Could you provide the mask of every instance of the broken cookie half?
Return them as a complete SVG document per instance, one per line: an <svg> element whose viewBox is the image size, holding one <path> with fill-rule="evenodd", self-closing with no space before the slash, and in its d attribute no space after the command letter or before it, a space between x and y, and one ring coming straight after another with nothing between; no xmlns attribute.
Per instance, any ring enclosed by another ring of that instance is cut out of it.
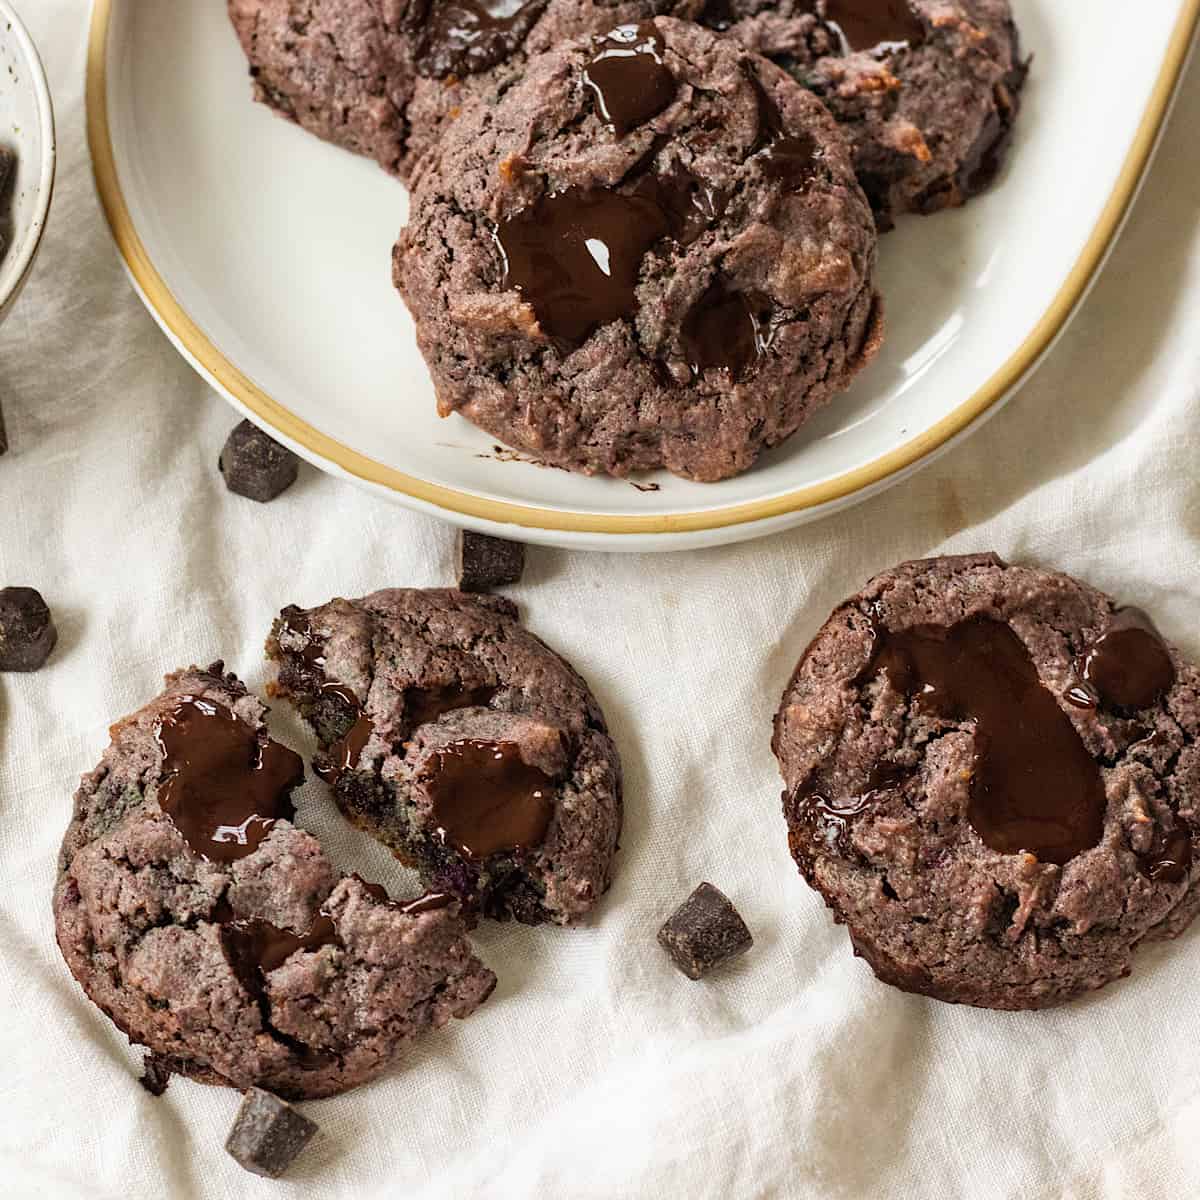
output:
<svg viewBox="0 0 1200 1200"><path fill-rule="evenodd" d="M472 1013L490 994L497 980L471 950L458 900L448 894L394 902L380 886L337 872L314 837L295 825L291 792L303 779L302 761L266 733L262 703L219 663L169 675L165 692L138 712L116 724L100 765L81 782L62 850L54 903L57 938L68 967L90 998L130 1037L188 1078L243 1088L261 1087L291 1100L332 1095L380 1075L393 1065L410 1038Z"/></svg>

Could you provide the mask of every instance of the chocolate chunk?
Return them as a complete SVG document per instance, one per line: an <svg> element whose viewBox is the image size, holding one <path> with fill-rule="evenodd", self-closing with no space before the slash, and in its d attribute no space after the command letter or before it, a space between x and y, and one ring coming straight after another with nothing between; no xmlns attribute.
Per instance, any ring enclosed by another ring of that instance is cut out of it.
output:
<svg viewBox="0 0 1200 1200"><path fill-rule="evenodd" d="M833 29L841 41L843 52L847 54L876 48L893 49L904 46L919 46L925 39L925 27L907 0L827 0L825 11L825 23Z"/></svg>
<svg viewBox="0 0 1200 1200"><path fill-rule="evenodd" d="M581 344L595 329L615 320L632 316L636 308L636 290L643 258L652 245L671 232L671 221L657 203L644 196L622 194L605 187L571 188L542 196L535 204L500 222L493 235L504 260L502 288L518 290L532 307L543 334L573 347Z"/></svg>
<svg viewBox="0 0 1200 1200"><path fill-rule="evenodd" d="M1153 882L1178 883L1187 879L1190 873L1193 858L1192 849L1192 826L1182 818L1175 816L1176 828L1167 834L1157 829L1150 849L1138 856L1140 870Z"/></svg>
<svg viewBox="0 0 1200 1200"><path fill-rule="evenodd" d="M704 292L685 318L680 337L691 368L697 374L710 367L727 370L735 381L747 377L769 347L776 329L770 314L762 322L751 298L742 292L729 290L723 281L717 280Z"/></svg>
<svg viewBox="0 0 1200 1200"><path fill-rule="evenodd" d="M163 756L162 769L164 780L158 791L158 805L172 820L193 850L207 860L230 863L253 853L280 819L290 820L295 816L289 793L304 780L302 760L293 751L259 733L220 704L198 697L184 696L157 722L156 737Z"/></svg>
<svg viewBox="0 0 1200 1200"><path fill-rule="evenodd" d="M281 494L294 483L298 475L299 460L293 453L247 420L242 422L231 432L219 460L219 468L230 491L259 502L268 502Z"/></svg>
<svg viewBox="0 0 1200 1200"><path fill-rule="evenodd" d="M598 50L584 70L584 82L592 90L601 117L618 138L657 115L670 105L677 92L676 79L664 63L665 42L652 22L619 25L597 41Z"/></svg>
<svg viewBox="0 0 1200 1200"><path fill-rule="evenodd" d="M479 861L498 853L528 849L542 844L554 811L554 782L546 773L524 761L517 744L465 738L433 752L420 777L432 800L432 815L440 838L470 860Z"/></svg>
<svg viewBox="0 0 1200 1200"><path fill-rule="evenodd" d="M186 1061L180 1058L148 1052L143 1059L143 1072L138 1081L151 1095L157 1097L163 1095L173 1074L186 1074Z"/></svg>
<svg viewBox="0 0 1200 1200"><path fill-rule="evenodd" d="M9 587L0 590L0 671L25 672L37 670L46 662L57 641L57 631L48 606L36 590L24 587Z"/></svg>
<svg viewBox="0 0 1200 1200"><path fill-rule="evenodd" d="M525 562L525 545L463 529L459 535L457 547L458 586L461 591L474 593L485 592L494 587L518 582L522 578Z"/></svg>
<svg viewBox="0 0 1200 1200"><path fill-rule="evenodd" d="M693 980L698 980L714 968L750 949L753 943L753 937L739 914L727 897L711 884L703 881L658 932L658 940L679 970Z"/></svg>
<svg viewBox="0 0 1200 1200"><path fill-rule="evenodd" d="M546 6L546 0L528 0L514 5L511 0L425 0L410 4L406 24L423 34L416 55L417 74L435 79L476 74L508 59L522 44Z"/></svg>
<svg viewBox="0 0 1200 1200"><path fill-rule="evenodd" d="M882 669L894 690L909 698L917 713L973 724L976 748L967 817L985 844L1002 854L1031 853L1042 861L1063 864L1100 841L1107 801L1099 769L1070 721L1043 683L1025 645L1007 624L985 618L973 618L949 627L917 627L899 632L876 628L874 654L859 683L864 682Z"/></svg>
<svg viewBox="0 0 1200 1200"><path fill-rule="evenodd" d="M1082 671L1083 685L1114 706L1131 708L1146 708L1153 704L1175 684L1176 673L1169 651L1150 617L1140 609L1126 606L1113 613L1107 628L1087 650Z"/></svg>
<svg viewBox="0 0 1200 1200"><path fill-rule="evenodd" d="M247 1171L268 1178L280 1178L316 1133L318 1126L284 1101L270 1093L255 1087L246 1091L234 1125L226 1143L226 1151Z"/></svg>

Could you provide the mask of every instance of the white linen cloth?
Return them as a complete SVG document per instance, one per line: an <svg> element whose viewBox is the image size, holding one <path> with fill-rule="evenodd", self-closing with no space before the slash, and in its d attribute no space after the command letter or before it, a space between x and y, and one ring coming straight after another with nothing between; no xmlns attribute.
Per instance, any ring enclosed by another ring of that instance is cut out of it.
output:
<svg viewBox="0 0 1200 1200"><path fill-rule="evenodd" d="M62 141L59 187L43 253L26 295L0 333L0 389L13 451L0 461L0 583L39 586L58 616L61 644L41 674L0 677L0 1195L7 1197L734 1197L1194 1197L1200 1170L1199 930L1140 954L1133 978L1055 1012L1009 1015L942 1005L877 984L787 856L769 722L795 660L830 609L875 571L907 557L990 548L1013 560L1055 564L1153 612L1167 636L1198 656L1200 218L1200 73L1190 78L1132 222L1081 316L1033 382L979 434L908 483L833 519L758 543L653 559L534 550L518 597L528 624L583 671L605 707L627 768L627 815L615 886L593 919L577 930L485 926L476 941L501 983L479 1014L419 1043L394 1075L343 1097L304 1106L323 1131L286 1182L246 1176L221 1148L239 1096L179 1079L157 1100L136 1085L140 1058L69 977L56 948L49 905L57 851L79 775L97 762L111 721L155 695L165 670L221 656L255 688L267 677L260 646L277 609L390 586L450 582L452 531L305 468L297 487L267 507L226 494L215 460L235 417L168 345L127 285L93 194L83 132L85 0L27 0L21 5L51 73ZM756 947L735 967L696 984L677 974L653 939L660 921L703 878L728 891L756 935ZM401 890L412 883L381 848L346 827L320 784L308 782L298 810L338 862ZM282 706L272 717L276 732L305 751L312 743Z"/></svg>

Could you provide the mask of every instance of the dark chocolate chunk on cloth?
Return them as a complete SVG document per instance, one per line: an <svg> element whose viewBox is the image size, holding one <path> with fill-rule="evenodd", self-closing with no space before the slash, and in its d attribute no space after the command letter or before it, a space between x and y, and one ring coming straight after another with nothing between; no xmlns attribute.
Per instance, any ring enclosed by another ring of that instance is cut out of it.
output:
<svg viewBox="0 0 1200 1200"><path fill-rule="evenodd" d="M523 574L525 562L525 548L523 544L496 538L463 529L459 535L457 550L459 590L472 593L485 592L494 587L518 582Z"/></svg>
<svg viewBox="0 0 1200 1200"><path fill-rule="evenodd" d="M318 1130L318 1126L280 1098L259 1088L251 1088L246 1092L234 1125L226 1143L226 1150L245 1170L272 1179L281 1177Z"/></svg>
<svg viewBox="0 0 1200 1200"><path fill-rule="evenodd" d="M298 474L298 459L294 454L246 419L232 431L220 456L219 467L231 492L261 502L267 502L277 497L294 483Z"/></svg>
<svg viewBox="0 0 1200 1200"><path fill-rule="evenodd" d="M752 935L740 915L726 896L711 884L703 881L659 930L658 939L678 969L693 980L698 980L714 968L747 951L753 944Z"/></svg>
<svg viewBox="0 0 1200 1200"><path fill-rule="evenodd" d="M0 588L0 671L25 672L37 670L45 663L57 642L57 631L48 606L36 590L25 587Z"/></svg>

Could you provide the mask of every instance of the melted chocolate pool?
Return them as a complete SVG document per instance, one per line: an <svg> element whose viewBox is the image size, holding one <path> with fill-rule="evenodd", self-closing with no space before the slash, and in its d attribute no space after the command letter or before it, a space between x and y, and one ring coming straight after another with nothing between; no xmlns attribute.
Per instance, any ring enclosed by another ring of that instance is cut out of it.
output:
<svg viewBox="0 0 1200 1200"><path fill-rule="evenodd" d="M882 669L895 690L910 698L918 710L951 721L972 723L975 743L974 768L967 817L986 845L1003 854L1030 852L1043 861L1063 864L1101 840L1106 800L1101 773L1072 724L1042 682L1023 642L1007 624L977 617L947 629L916 628L897 633L877 628L875 650L864 679Z"/></svg>
<svg viewBox="0 0 1200 1200"><path fill-rule="evenodd" d="M516 288L532 306L545 335L576 346L599 326L633 314L636 307L636 288L642 259L651 246L670 232L672 222L654 199L597 188L572 188L541 197L536 203L501 222L493 235L504 259L502 288Z"/></svg>
<svg viewBox="0 0 1200 1200"><path fill-rule="evenodd" d="M157 794L161 809L168 814L191 848L209 861L230 863L251 854L268 835L277 819L291 820L295 814L289 793L304 780L303 763L297 754L270 739L264 739L226 708L204 698L184 696L157 722L156 737L162 752L164 779Z"/></svg>
<svg viewBox="0 0 1200 1200"><path fill-rule="evenodd" d="M465 738L433 752L421 775L431 799L433 820L442 838L463 856L477 861L498 853L533 848L544 840L554 809L555 782L541 770L524 762L516 744Z"/></svg>

